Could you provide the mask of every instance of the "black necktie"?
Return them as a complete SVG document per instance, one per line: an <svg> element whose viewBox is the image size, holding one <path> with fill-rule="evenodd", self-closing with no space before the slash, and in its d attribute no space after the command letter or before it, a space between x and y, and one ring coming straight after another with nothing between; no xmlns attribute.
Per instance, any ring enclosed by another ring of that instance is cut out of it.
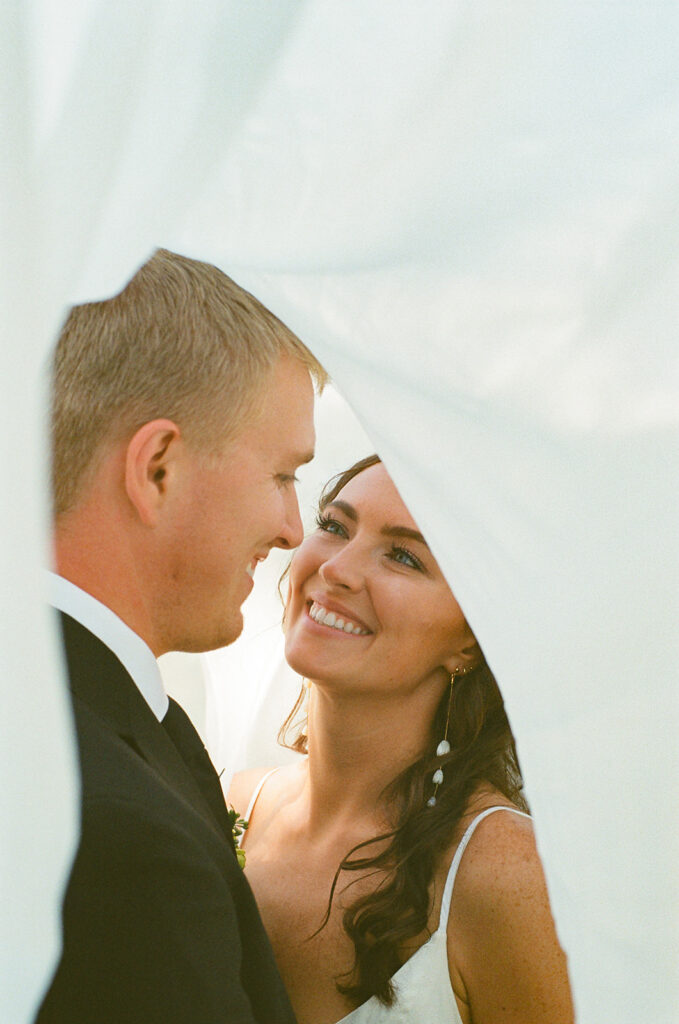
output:
<svg viewBox="0 0 679 1024"><path fill-rule="evenodd" d="M234 848L231 825L218 775L200 737L188 716L176 701L170 697L168 711L162 722L177 749L200 788L207 803L216 819L226 834L232 848Z"/></svg>

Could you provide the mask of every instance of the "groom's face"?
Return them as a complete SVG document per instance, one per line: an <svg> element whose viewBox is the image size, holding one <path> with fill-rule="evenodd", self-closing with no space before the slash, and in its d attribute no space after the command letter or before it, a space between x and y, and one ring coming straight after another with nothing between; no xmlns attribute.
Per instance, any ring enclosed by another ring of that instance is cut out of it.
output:
<svg viewBox="0 0 679 1024"><path fill-rule="evenodd" d="M170 583L162 610L166 650L204 651L227 645L237 638L243 626L241 606L252 589L255 569L273 547L294 548L302 541L303 533L295 487L295 471L313 455L315 437L313 422L313 388L307 368L291 358L282 356L264 390L259 414L229 443L221 457L208 459L195 452L188 459L174 516L170 563L166 567Z"/></svg>

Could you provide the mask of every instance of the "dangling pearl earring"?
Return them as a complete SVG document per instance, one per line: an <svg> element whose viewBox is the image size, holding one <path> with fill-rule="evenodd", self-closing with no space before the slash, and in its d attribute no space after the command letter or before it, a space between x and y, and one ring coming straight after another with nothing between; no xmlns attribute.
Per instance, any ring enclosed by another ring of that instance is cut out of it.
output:
<svg viewBox="0 0 679 1024"><path fill-rule="evenodd" d="M455 668L451 674L450 681L449 696L444 737L437 746L436 753L436 757L442 757L448 754L451 748L448 740L448 736L452 699L453 687L455 678L465 674L477 666L471 665L472 666L460 667ZM434 784L434 792L431 797L427 800L427 807L434 807L436 804L436 796L440 785L444 779L444 774L442 768L438 767L432 775L432 781Z"/></svg>

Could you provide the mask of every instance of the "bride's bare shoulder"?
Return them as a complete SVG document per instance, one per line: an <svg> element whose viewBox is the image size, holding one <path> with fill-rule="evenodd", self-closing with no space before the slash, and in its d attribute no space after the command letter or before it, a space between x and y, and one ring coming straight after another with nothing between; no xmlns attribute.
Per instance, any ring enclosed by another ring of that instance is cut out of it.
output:
<svg viewBox="0 0 679 1024"><path fill-rule="evenodd" d="M237 809L240 814L244 814L257 784L269 769L265 767L259 767L235 773L229 785L226 795L226 803Z"/></svg>
<svg viewBox="0 0 679 1024"><path fill-rule="evenodd" d="M452 852L462 837L462 832L486 811L500 807L507 809L488 814L478 823L460 864L455 886L456 896L468 889L477 898L477 888L487 891L492 880L501 885L506 881L511 886L515 873L523 874L530 864L529 874L540 864L536 846L532 820L522 814L511 813L520 810L496 790L482 788L474 795L460 824Z"/></svg>
<svg viewBox="0 0 679 1024"><path fill-rule="evenodd" d="M464 979L465 999L472 1005L474 1021L525 1021L526 1006L531 1008L531 1021L572 1023L573 1019L565 956L559 945L552 916L544 873L538 852L531 820L508 811L491 813L480 821L460 862L454 889L448 927L450 977ZM508 801L498 800L496 805L512 808Z"/></svg>
<svg viewBox="0 0 679 1024"><path fill-rule="evenodd" d="M226 803L237 809L239 813L244 814L260 781L270 772L275 772L267 783L265 788L284 792L295 785L299 774L299 768L297 764L282 766L263 766L238 772L233 777L226 793Z"/></svg>

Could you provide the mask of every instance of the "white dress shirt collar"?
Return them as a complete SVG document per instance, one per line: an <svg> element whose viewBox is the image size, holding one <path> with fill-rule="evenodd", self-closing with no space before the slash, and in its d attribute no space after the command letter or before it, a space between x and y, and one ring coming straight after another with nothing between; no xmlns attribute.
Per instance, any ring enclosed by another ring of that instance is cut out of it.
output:
<svg viewBox="0 0 679 1024"><path fill-rule="evenodd" d="M158 720L162 721L169 707L169 701L164 689L160 672L155 656L145 642L108 607L68 580L54 573L48 572L48 594L50 605L69 615L92 633L108 647L129 673L143 697Z"/></svg>

